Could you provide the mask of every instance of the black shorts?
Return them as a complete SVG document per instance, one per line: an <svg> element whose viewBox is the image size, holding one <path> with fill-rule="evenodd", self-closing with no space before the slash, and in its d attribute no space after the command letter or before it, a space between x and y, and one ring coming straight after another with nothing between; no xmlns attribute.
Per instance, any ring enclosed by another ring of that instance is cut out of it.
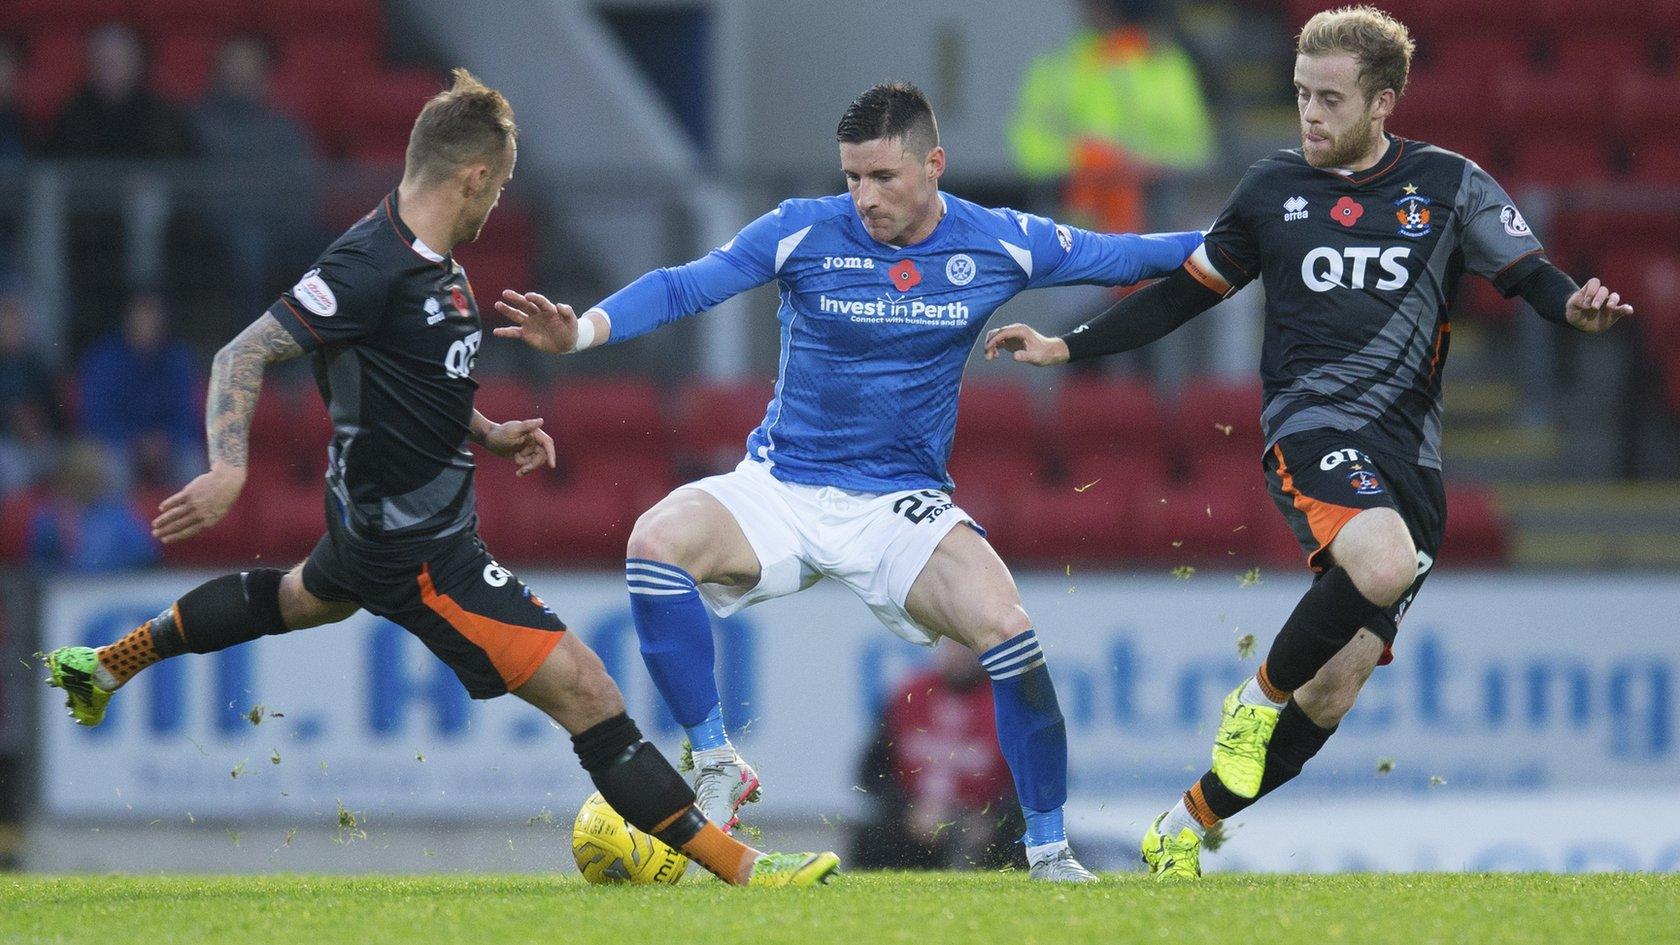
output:
<svg viewBox="0 0 1680 945"><path fill-rule="evenodd" d="M1265 455L1264 466L1270 493L1306 553L1309 566L1319 575L1332 565L1327 548L1345 524L1361 511L1376 508L1393 508L1406 523L1418 552L1418 575L1409 589L1368 628L1391 647L1403 616L1432 569L1444 533L1446 506L1440 471L1389 456L1362 437L1327 429L1306 431L1283 438ZM1391 661L1391 653L1384 652L1383 662Z"/></svg>
<svg viewBox="0 0 1680 945"><path fill-rule="evenodd" d="M354 603L407 629L454 671L473 699L491 699L525 684L558 642L566 626L528 587L493 559L473 528L433 541L395 543L370 541L351 533L335 513L335 502L328 497L328 529L303 565L302 582L306 590L321 600Z"/></svg>

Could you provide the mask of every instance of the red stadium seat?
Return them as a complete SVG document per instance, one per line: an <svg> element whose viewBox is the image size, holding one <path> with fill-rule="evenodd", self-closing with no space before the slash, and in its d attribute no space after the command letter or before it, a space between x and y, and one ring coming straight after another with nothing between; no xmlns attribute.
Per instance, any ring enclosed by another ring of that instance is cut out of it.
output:
<svg viewBox="0 0 1680 945"><path fill-rule="evenodd" d="M957 454L949 464L949 473L955 484L953 496L957 503L992 534L1001 549L1018 547L1023 534L1033 523L1022 520L1020 497L1042 481L1042 471L1035 457L1024 453L1012 455Z"/></svg>
<svg viewBox="0 0 1680 945"><path fill-rule="evenodd" d="M79 32L62 31L56 28L51 31L35 32L28 37L26 60L18 76L19 106L30 123L45 129L66 101L75 93L83 78L85 37Z"/></svg>
<svg viewBox="0 0 1680 945"><path fill-rule="evenodd" d="M1636 144L1631 150L1631 168L1634 176L1643 183L1671 186L1680 186L1680 143L1675 142L1670 136L1649 138ZM1680 85L1676 85L1676 93L1680 95Z"/></svg>
<svg viewBox="0 0 1680 945"><path fill-rule="evenodd" d="M139 0L11 0L7 18L26 32L47 29L79 32L88 30L108 22L129 20Z"/></svg>
<svg viewBox="0 0 1680 945"><path fill-rule="evenodd" d="M547 391L523 378L508 376L487 376L478 378L478 388L474 396L474 407L486 417L494 422L545 417L545 423L554 423L544 413L548 400Z"/></svg>
<svg viewBox="0 0 1680 945"><path fill-rule="evenodd" d="M156 43L154 64L151 70L151 86L161 96L182 105L192 104L202 98L210 84L221 39L208 34L196 33L170 34Z"/></svg>
<svg viewBox="0 0 1680 945"><path fill-rule="evenodd" d="M267 484L258 492L246 489L260 498L253 511L255 532L248 540L260 542L260 553L273 567L286 568L308 556L326 529L325 482L318 478L310 481L283 481Z"/></svg>
<svg viewBox="0 0 1680 945"><path fill-rule="evenodd" d="M386 144L394 150L399 144L405 147L416 116L426 101L443 89L443 84L437 75L427 70L410 68L380 72L360 79L355 88L343 88L335 103L343 122L337 129L341 146L346 152Z"/></svg>
<svg viewBox="0 0 1680 945"><path fill-rule="evenodd" d="M383 18L378 0L260 0L255 5L255 23L263 31L276 37L303 37L307 40L330 38L350 38L362 42L379 43L383 34Z"/></svg>
<svg viewBox="0 0 1680 945"><path fill-rule="evenodd" d="M222 38L245 31L253 31L253 7L263 6L261 2L252 3L245 0L135 0L131 22L159 44L170 37L185 34Z"/></svg>
<svg viewBox="0 0 1680 945"><path fill-rule="evenodd" d="M580 379L566 380L557 385L544 416L557 418L552 434L561 453L576 459L599 453L634 456L638 463L658 462L667 465L675 429L665 418L659 390L651 382L630 378ZM740 440L744 451L745 432Z"/></svg>
<svg viewBox="0 0 1680 945"><path fill-rule="evenodd" d="M1494 99L1497 111L1496 123L1522 133L1530 150L1541 144L1552 146L1594 144L1602 156L1592 165L1570 164L1569 171L1589 170L1596 176L1602 176L1608 159L1602 136L1613 127L1612 105L1613 86L1606 72L1571 63L1566 67L1544 70L1536 68L1500 70L1493 81Z"/></svg>
<svg viewBox="0 0 1680 945"><path fill-rule="evenodd" d="M1513 175L1517 181L1532 185L1563 186L1607 179L1610 175L1610 151L1596 133L1585 133L1585 139L1573 140L1542 136L1525 142L1519 151L1513 169Z"/></svg>
<svg viewBox="0 0 1680 945"><path fill-rule="evenodd" d="M1196 458L1207 455L1232 454L1249 457L1256 465L1264 444L1259 424L1261 404L1260 386L1257 382L1227 381L1214 378L1188 381L1181 392L1173 416L1172 437L1167 447L1172 454L1200 463Z"/></svg>
<svg viewBox="0 0 1680 945"><path fill-rule="evenodd" d="M1040 443L1029 391L1025 384L1011 381L973 381L962 384L959 396L955 441L962 450L989 453L1005 453L1037 449Z"/></svg>
<svg viewBox="0 0 1680 945"><path fill-rule="evenodd" d="M767 380L743 380L730 382L696 382L685 387L679 397L676 445L688 472L700 475L730 470L745 454L747 435L765 419L766 406L773 394L773 383Z"/></svg>
<svg viewBox="0 0 1680 945"><path fill-rule="evenodd" d="M1647 70L1622 70L1615 80L1613 104L1609 106L1623 134L1633 137L1653 135L1661 128L1680 125L1680 70L1671 66L1667 71Z"/></svg>
<svg viewBox="0 0 1680 945"><path fill-rule="evenodd" d="M1151 383L1144 379L1075 375L1058 384L1052 423L1053 440L1064 455L1077 452L1114 450L1136 452L1158 450L1164 438L1166 424L1159 397Z"/></svg>
<svg viewBox="0 0 1680 945"><path fill-rule="evenodd" d="M45 490L37 489L6 496L0 503L0 564L23 564L28 556L29 531L34 518L46 501Z"/></svg>
<svg viewBox="0 0 1680 945"><path fill-rule="evenodd" d="M1456 565L1497 565L1505 560L1508 542L1506 529L1496 508L1492 493L1483 487L1452 482L1447 489L1447 500L1450 511L1441 549L1441 559Z"/></svg>

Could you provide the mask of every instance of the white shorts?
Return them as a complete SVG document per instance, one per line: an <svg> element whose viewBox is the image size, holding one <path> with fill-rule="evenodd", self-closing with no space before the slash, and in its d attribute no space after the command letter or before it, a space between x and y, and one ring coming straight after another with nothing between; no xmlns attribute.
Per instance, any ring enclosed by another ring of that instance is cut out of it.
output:
<svg viewBox="0 0 1680 945"><path fill-rule="evenodd" d="M949 494L931 489L876 493L781 482L761 463L747 458L733 471L689 484L715 497L735 518L760 561L761 579L750 589L700 583L699 590L713 612L722 618L758 602L785 596L809 587L826 577L838 581L862 598L879 620L897 635L919 645L933 645L938 635L913 620L904 607L910 589L942 539L956 526L965 522L985 534L968 514L952 503Z"/></svg>

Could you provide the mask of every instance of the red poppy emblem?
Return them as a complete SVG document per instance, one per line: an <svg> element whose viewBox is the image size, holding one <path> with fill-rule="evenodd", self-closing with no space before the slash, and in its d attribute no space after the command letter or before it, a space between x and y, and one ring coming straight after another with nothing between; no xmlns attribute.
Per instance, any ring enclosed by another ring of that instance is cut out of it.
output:
<svg viewBox="0 0 1680 945"><path fill-rule="evenodd" d="M906 292L919 284L922 280L922 275L911 259L903 259L889 270L889 275L895 287L901 292Z"/></svg>
<svg viewBox="0 0 1680 945"><path fill-rule="evenodd" d="M1344 196L1331 208L1331 217L1346 227L1353 227L1365 211L1362 205L1349 196Z"/></svg>
<svg viewBox="0 0 1680 945"><path fill-rule="evenodd" d="M469 305L467 297L459 286L451 286L451 299L454 307L461 317L469 317Z"/></svg>

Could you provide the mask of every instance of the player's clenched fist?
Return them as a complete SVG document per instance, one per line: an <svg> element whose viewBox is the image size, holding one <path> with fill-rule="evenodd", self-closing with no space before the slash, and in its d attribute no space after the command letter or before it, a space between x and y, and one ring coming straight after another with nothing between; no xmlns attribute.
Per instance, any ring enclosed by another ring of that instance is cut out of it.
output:
<svg viewBox="0 0 1680 945"><path fill-rule="evenodd" d="M219 466L197 477L178 492L160 503L159 514L152 523L152 535L165 544L189 538L214 525L226 516L242 490L245 480L245 471L237 467Z"/></svg>
<svg viewBox="0 0 1680 945"><path fill-rule="evenodd" d="M503 290L502 298L495 303L496 310L514 324L494 329L494 334L499 337L518 339L538 350L554 354L564 354L573 351L578 342L578 319L570 305L553 303L540 293L521 293L511 290Z"/></svg>
<svg viewBox="0 0 1680 945"><path fill-rule="evenodd" d="M985 355L987 360L994 360L1000 350L1012 352L1014 361L1042 366L1066 363L1070 357L1066 343L1059 338L1051 338L1044 336L1029 326L1021 323L1014 323L992 331L987 336Z"/></svg>

